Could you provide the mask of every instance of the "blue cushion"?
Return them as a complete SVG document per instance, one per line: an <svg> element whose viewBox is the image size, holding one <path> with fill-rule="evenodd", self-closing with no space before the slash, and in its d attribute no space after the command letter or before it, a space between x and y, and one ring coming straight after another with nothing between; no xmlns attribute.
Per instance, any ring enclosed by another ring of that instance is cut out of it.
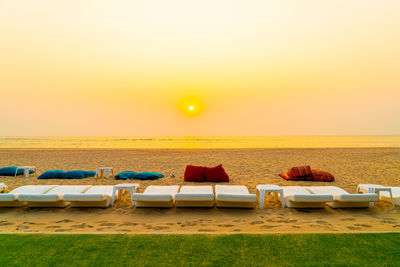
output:
<svg viewBox="0 0 400 267"><path fill-rule="evenodd" d="M85 178L90 177L94 177L96 173L95 171L84 171L85 173Z"/></svg>
<svg viewBox="0 0 400 267"><path fill-rule="evenodd" d="M38 178L39 179L51 179L60 178L62 174L66 173L65 172L60 170L49 170L51 171L47 171L41 174Z"/></svg>
<svg viewBox="0 0 400 267"><path fill-rule="evenodd" d="M148 180L153 180L158 179L164 177L164 175L162 174L157 173L153 172L140 172L142 173L138 173L133 176L133 179Z"/></svg>
<svg viewBox="0 0 400 267"><path fill-rule="evenodd" d="M116 175L115 174L115 179L118 180L122 180L133 179L134 175L138 174L137 173L132 171L125 171L120 173Z"/></svg>
<svg viewBox="0 0 400 267"><path fill-rule="evenodd" d="M60 178L69 179L81 179L86 178L85 173L85 171L79 170L72 170L74 171L70 171L63 173L60 177Z"/></svg>
<svg viewBox="0 0 400 267"><path fill-rule="evenodd" d="M5 168L0 168L0 176L15 176L16 168L18 167L3 167ZM17 173L17 175L21 175L25 172L24 171L23 169L19 169ZM35 172L33 170L29 170L29 173L32 174Z"/></svg>

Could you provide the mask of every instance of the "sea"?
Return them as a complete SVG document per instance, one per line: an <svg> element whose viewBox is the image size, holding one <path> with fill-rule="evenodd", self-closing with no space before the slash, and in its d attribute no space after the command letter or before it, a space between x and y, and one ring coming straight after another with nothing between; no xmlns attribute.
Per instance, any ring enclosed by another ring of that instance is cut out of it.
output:
<svg viewBox="0 0 400 267"><path fill-rule="evenodd" d="M80 137L76 136L62 137L57 137L53 136L47 137L42 136L40 137L0 137L0 148L104 148L121 148L144 149L148 148L157 149L195 149L218 148L234 149L237 148L370 148L400 148L400 135L372 136L362 136L234 136L205 136L197 137L193 136L183 137L125 137L120 136L106 137L102 136L90 137Z"/></svg>

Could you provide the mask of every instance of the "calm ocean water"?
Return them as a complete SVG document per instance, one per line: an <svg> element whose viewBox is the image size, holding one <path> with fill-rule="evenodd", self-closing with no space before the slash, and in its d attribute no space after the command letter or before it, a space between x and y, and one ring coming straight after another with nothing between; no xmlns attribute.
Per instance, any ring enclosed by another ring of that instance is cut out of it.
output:
<svg viewBox="0 0 400 267"><path fill-rule="evenodd" d="M266 137L0 137L0 148L345 148L354 147L358 148L363 147L400 147L400 136L268 136Z"/></svg>

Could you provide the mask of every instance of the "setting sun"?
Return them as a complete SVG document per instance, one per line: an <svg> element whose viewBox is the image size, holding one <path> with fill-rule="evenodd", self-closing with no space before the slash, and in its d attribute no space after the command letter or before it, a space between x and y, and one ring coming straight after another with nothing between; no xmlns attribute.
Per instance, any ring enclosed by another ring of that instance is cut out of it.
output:
<svg viewBox="0 0 400 267"><path fill-rule="evenodd" d="M189 110L192 111L194 110L194 107L193 106L189 106Z"/></svg>

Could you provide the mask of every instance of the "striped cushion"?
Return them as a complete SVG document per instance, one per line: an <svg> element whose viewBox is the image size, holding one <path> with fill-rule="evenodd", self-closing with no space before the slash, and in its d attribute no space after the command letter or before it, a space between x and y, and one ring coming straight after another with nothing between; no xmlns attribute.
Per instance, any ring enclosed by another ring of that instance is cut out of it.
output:
<svg viewBox="0 0 400 267"><path fill-rule="evenodd" d="M334 176L328 172L316 169L313 169L312 172L312 176L314 181L321 181L330 182L334 181Z"/></svg>
<svg viewBox="0 0 400 267"><path fill-rule="evenodd" d="M300 166L296 167L292 167L287 173L288 176L291 177L299 177L308 176L312 175L312 172L310 166Z"/></svg>

